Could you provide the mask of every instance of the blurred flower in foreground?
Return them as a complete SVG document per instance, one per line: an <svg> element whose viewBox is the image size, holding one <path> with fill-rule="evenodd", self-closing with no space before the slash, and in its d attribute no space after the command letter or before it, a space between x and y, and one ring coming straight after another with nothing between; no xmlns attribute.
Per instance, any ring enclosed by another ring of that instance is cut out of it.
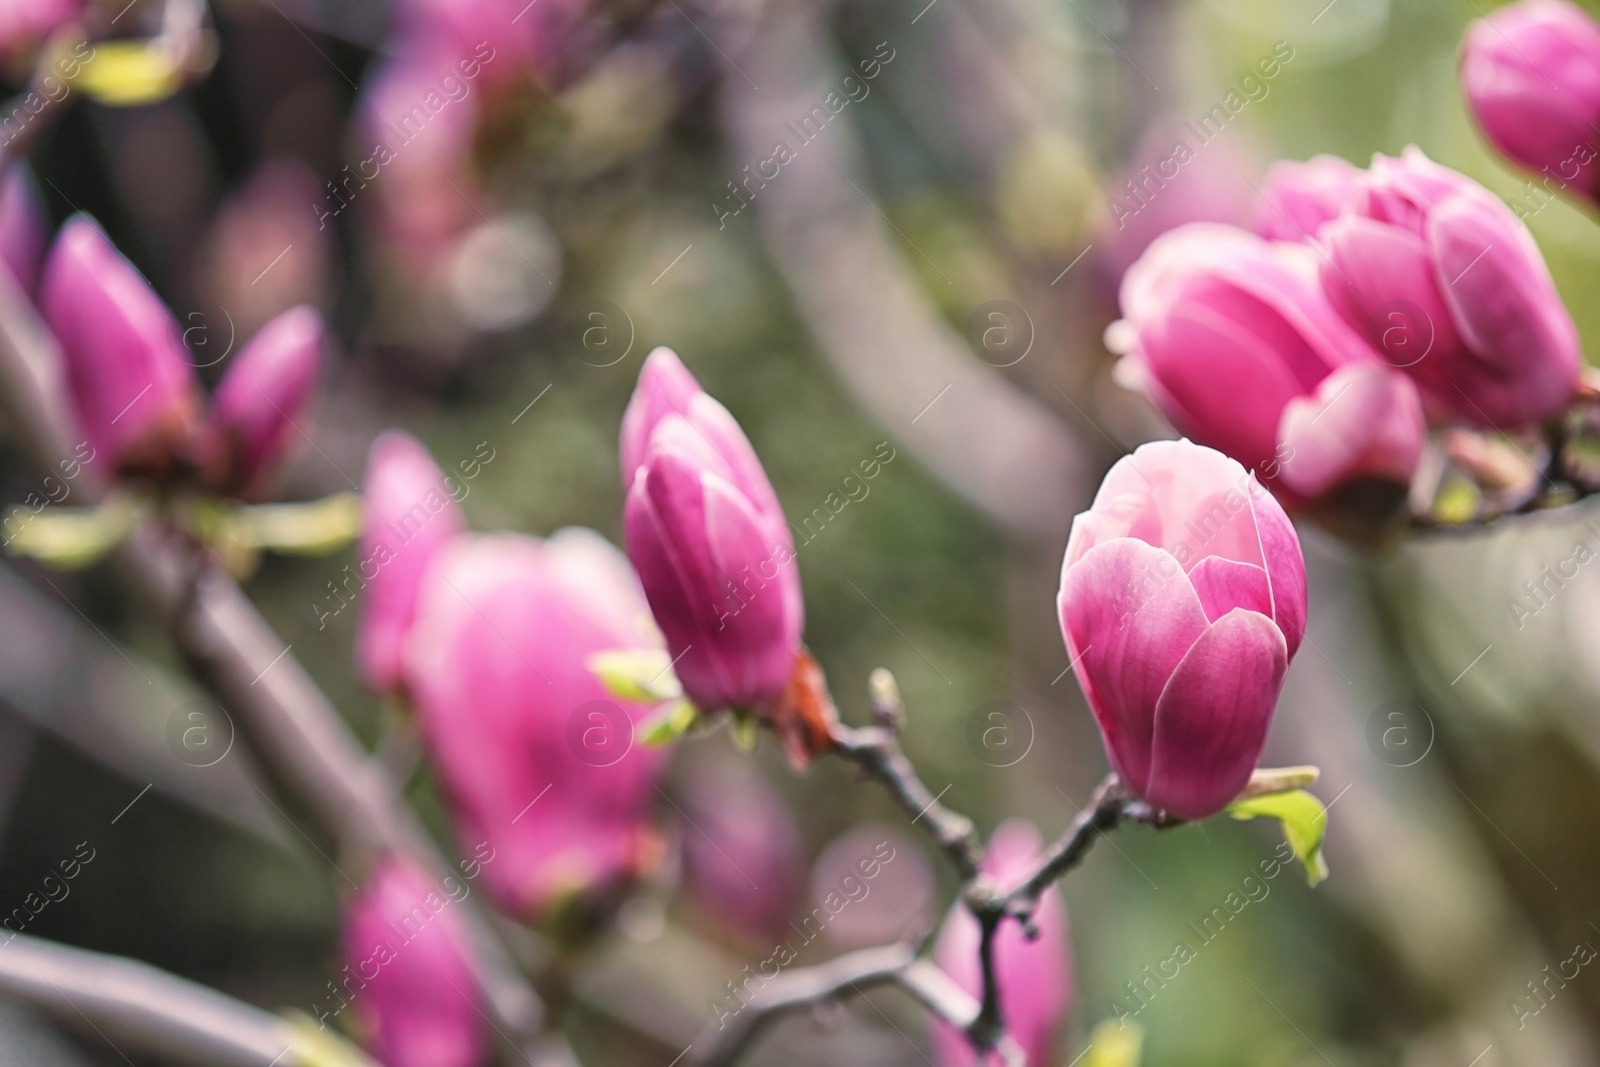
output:
<svg viewBox="0 0 1600 1067"><path fill-rule="evenodd" d="M365 584L356 634L356 661L366 685L381 693L395 692L402 684L401 651L416 617L417 603L425 571L441 547L462 533L466 525L457 502L448 491L445 478L424 445L406 433L390 430L379 436L371 448L364 485L363 529L358 552L359 577Z"/></svg>
<svg viewBox="0 0 1600 1067"><path fill-rule="evenodd" d="M332 282L333 234L327 227L320 228L312 208L325 194L312 170L293 157L279 157L264 164L219 207L198 256L195 285L213 305L227 310L238 336L249 336L275 316L302 303L325 309L330 303Z"/></svg>
<svg viewBox="0 0 1600 1067"><path fill-rule="evenodd" d="M1001 1013L1008 1034L1020 1044L1029 1064L1053 1065L1058 1033L1071 1011L1076 996L1066 908L1056 887L1050 887L1042 896L1033 918L1040 934L1030 942L1019 923L1006 921L996 936L994 958L1000 992ZM957 900L946 917L934 953L935 962L970 994L979 995L982 989L979 948L981 936L978 920ZM1014 819L1001 824L992 834L980 869L1005 891L1030 874L1043 846L1036 828L1026 820ZM939 1067L971 1067L978 1062L965 1035L938 1021L932 1030Z"/></svg>
<svg viewBox="0 0 1600 1067"><path fill-rule="evenodd" d="M682 828L684 875L687 891L707 916L750 937L764 939L783 936L799 904L804 863L799 829L784 800L745 759L697 770L685 777L684 808L689 823Z"/></svg>
<svg viewBox="0 0 1600 1067"><path fill-rule="evenodd" d="M377 864L367 885L347 904L343 934L344 977L340 982L358 1019L364 1046L386 1067L476 1067L486 1061L490 1049L476 983L465 956L465 930L453 909L457 901L408 861L391 857Z"/></svg>
<svg viewBox="0 0 1600 1067"><path fill-rule="evenodd" d="M486 841L496 857L482 868L486 886L499 905L520 918L540 915L572 894L601 894L652 863L655 844L646 824L665 750L635 744L634 726L652 710L648 705L614 701L586 664L596 651L660 649L637 580L620 552L591 530L568 528L544 540L515 534L469 535L450 542L427 569L405 655L405 672L426 752L447 798L458 840L465 849Z"/></svg>
<svg viewBox="0 0 1600 1067"><path fill-rule="evenodd" d="M1323 226L1316 236L1326 252L1319 269L1326 295L1355 329L1364 331L1381 353L1415 379L1431 400L1467 422L1504 431L1523 428L1564 410L1578 387L1581 359L1578 334L1532 237L1501 200L1465 176L1433 163L1412 145L1397 159L1378 155L1363 180L1364 194L1358 208Z"/></svg>
<svg viewBox="0 0 1600 1067"><path fill-rule="evenodd" d="M321 363L324 339L321 315L304 305L285 312L268 323L248 343L225 374L206 413L202 436L201 457L207 481L222 492L248 495L272 470L297 437L295 418L311 400Z"/></svg>
<svg viewBox="0 0 1600 1067"><path fill-rule="evenodd" d="M96 463L117 472L167 481L199 470L211 490L238 495L259 487L285 454L298 417L310 399L321 360L323 327L320 315L306 307L289 310L263 328L234 359L202 420L199 414L199 384L176 320L154 291L92 220L80 215L66 224L49 254L40 287L40 307L62 350L69 389L80 428L97 455Z"/></svg>
<svg viewBox="0 0 1600 1067"><path fill-rule="evenodd" d="M8 62L40 45L52 33L80 16L85 8L85 0L5 0L0 6L0 61Z"/></svg>
<svg viewBox="0 0 1600 1067"><path fill-rule="evenodd" d="M1109 188L1111 209L1101 239L1107 264L1114 279L1119 278L1157 237L1186 223L1207 222L1247 225L1251 217L1252 179L1260 165L1249 151L1239 148L1235 141L1220 140L1196 152L1189 149L1179 121L1164 117L1149 125L1119 177Z"/></svg>
<svg viewBox="0 0 1600 1067"><path fill-rule="evenodd" d="M170 473L186 453L198 412L198 387L177 322L152 288L114 247L95 221L79 215L64 225L45 266L40 299L44 314L60 345L80 426L103 468L158 476Z"/></svg>
<svg viewBox="0 0 1600 1067"><path fill-rule="evenodd" d="M1312 253L1304 247L1268 242L1235 227L1195 223L1159 237L1125 276L1121 289L1122 320L1107 335L1127 352L1117 371L1120 382L1147 393L1180 432L1238 459L1293 505L1365 490L1376 519L1402 502L1421 454L1425 428L1416 388L1402 373L1387 366L1337 314L1316 283Z"/></svg>
<svg viewBox="0 0 1600 1067"><path fill-rule="evenodd" d="M1260 236L1278 241L1304 241L1312 239L1323 224L1356 207L1362 198L1362 170L1339 156L1319 155L1305 162L1279 161L1268 170L1256 212L1255 229Z"/></svg>
<svg viewBox="0 0 1600 1067"><path fill-rule="evenodd" d="M1600 25L1584 10L1564 0L1522 0L1473 23L1466 32L1461 61L1461 83L1468 106L1489 141L1513 162L1545 176L1543 184L1552 191L1565 189L1593 203L1600 195L1596 123L1600 121Z"/></svg>
<svg viewBox="0 0 1600 1067"><path fill-rule="evenodd" d="M1058 605L1066 648L1102 733L1112 766L1127 788L1157 808L1183 819L1205 818L1231 803L1249 779L1259 756L1288 664L1301 643L1306 617L1306 579L1299 539L1281 507L1240 464L1218 452L1184 441L1147 443L1111 467L1090 509L1075 517L1064 561Z"/></svg>
<svg viewBox="0 0 1600 1067"><path fill-rule="evenodd" d="M772 486L746 436L725 408L705 393L672 351L659 347L647 358L621 426L621 452L627 546L688 698L702 710L762 709L781 697L795 669L803 624L803 604L791 533Z"/></svg>
<svg viewBox="0 0 1600 1067"><path fill-rule="evenodd" d="M35 290L48 239L47 223L37 190L26 166L17 165L10 168L0 179L0 260L24 292L31 295Z"/></svg>

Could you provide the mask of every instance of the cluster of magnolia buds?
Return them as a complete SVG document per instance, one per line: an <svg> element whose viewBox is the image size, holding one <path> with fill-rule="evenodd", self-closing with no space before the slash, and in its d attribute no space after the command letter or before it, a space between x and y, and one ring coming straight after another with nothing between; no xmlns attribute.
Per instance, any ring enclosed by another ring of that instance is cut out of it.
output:
<svg viewBox="0 0 1600 1067"><path fill-rule="evenodd" d="M1332 157L1276 165L1267 176L1254 232L1215 224L1190 224L1160 237L1125 275L1120 295L1123 317L1107 334L1120 352L1119 380L1143 390L1182 432L1241 461L1290 508L1309 510L1338 531L1364 540L1382 536L1410 517L1408 507L1420 495L1424 515L1431 510L1440 472L1425 462L1431 428L1517 439L1564 415L1581 389L1578 333L1527 230L1503 202L1469 178L1430 161L1414 146L1397 158L1378 156L1366 170ZM1418 485L1423 469L1431 471L1433 487Z"/></svg>
<svg viewBox="0 0 1600 1067"><path fill-rule="evenodd" d="M549 537L467 533L446 477L419 443L395 432L379 438L369 465L360 558L358 664L371 687L408 702L463 850L478 849L482 885L500 910L560 932L565 919L593 911L652 868L661 846L649 823L666 742L693 728L770 726L798 766L831 746L832 703L802 643L803 603L792 537L776 493L743 430L668 349L650 354L622 422L620 438L628 559L592 531L569 529ZM1299 543L1283 509L1239 463L1211 449L1182 441L1146 445L1112 469L1092 508L1074 522L1058 600L1065 640L1124 790L1176 820L1204 818L1235 802L1255 768L1285 671L1305 632L1306 586ZM1052 888L1034 911L1032 938L1016 923L1001 930L995 953L1008 1032L1036 1063L1048 1059L1074 997L1065 907ZM394 956L395 974L353 1002L392 1064L422 1063L396 1051L396 1033L425 1019L437 1065L471 1067L482 1047L482 1021L471 999L441 991L428 1010L397 1021L440 967L431 950ZM1038 864L1043 845L1031 825L1013 821L996 830L981 871L1003 889L1025 878ZM945 922L935 957L958 985L981 993L977 920L959 901ZM349 943L365 955L368 929L387 931L417 907L392 873L351 905ZM754 926L782 924L770 905L723 884L711 895L729 915L752 915ZM966 1035L940 1029L935 1043L947 1067L976 1062ZM438 893L413 878L411 897Z"/></svg>

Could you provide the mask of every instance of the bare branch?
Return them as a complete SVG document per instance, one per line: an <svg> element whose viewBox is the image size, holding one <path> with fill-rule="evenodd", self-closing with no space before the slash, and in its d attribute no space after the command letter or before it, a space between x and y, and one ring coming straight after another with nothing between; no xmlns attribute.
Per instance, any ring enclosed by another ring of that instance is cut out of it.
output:
<svg viewBox="0 0 1600 1067"><path fill-rule="evenodd" d="M303 1043L290 1020L138 961L67 946L27 935L12 935L0 948L0 991L40 1007L75 1029L91 1028L123 1054L128 1051L210 1067L265 1067L272 1063L299 1063L302 1057L283 1055ZM333 1031L322 1031L320 1040L341 1047L351 1065L372 1063Z"/></svg>
<svg viewBox="0 0 1600 1067"><path fill-rule="evenodd" d="M979 1003L933 963L916 957L912 945L900 943L855 951L819 965L793 970L771 979L738 1014L731 1026L721 1027L709 1024L693 1045L701 1050L692 1062L698 1067L731 1067L759 1033L783 1014L862 992L864 987L885 984L897 984L932 1014L958 1030L967 1031L979 1014ZM1025 1061L1008 1057L1018 1051L1008 1038L1000 1043L1009 1063L1021 1064Z"/></svg>
<svg viewBox="0 0 1600 1067"><path fill-rule="evenodd" d="M884 727L855 728L837 724L832 727L835 754L858 765L865 773L883 783L915 823L925 823L956 869L963 883L977 876L977 867L982 851L971 820L946 808L921 781L911 763L901 750L896 733Z"/></svg>

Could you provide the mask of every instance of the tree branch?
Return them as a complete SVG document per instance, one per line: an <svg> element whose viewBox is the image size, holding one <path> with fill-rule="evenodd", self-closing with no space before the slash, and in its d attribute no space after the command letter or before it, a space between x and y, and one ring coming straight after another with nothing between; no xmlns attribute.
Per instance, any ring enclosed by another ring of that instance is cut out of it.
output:
<svg viewBox="0 0 1600 1067"><path fill-rule="evenodd" d="M887 984L898 985L929 1012L957 1030L968 1031L979 1014L979 1003L937 966L916 956L912 945L899 943L846 953L820 965L792 970L771 979L740 1012L731 1026L721 1028L709 1023L693 1044L699 1051L691 1062L697 1067L730 1067L764 1029L784 1014L837 999L853 992L861 995L864 987ZM1008 1064L1022 1065L1025 1061L1014 1042L1002 1040L999 1047Z"/></svg>
<svg viewBox="0 0 1600 1067"><path fill-rule="evenodd" d="M294 1048L306 1052L306 1039L292 1021L141 962L67 946L20 933L0 945L0 991L42 1008L76 1030L86 1023L116 1049L210 1067L263 1067L275 1063L290 1065L308 1062L302 1053L284 1057ZM334 1031L321 1031L319 1040L343 1053L349 1065L374 1065Z"/></svg>

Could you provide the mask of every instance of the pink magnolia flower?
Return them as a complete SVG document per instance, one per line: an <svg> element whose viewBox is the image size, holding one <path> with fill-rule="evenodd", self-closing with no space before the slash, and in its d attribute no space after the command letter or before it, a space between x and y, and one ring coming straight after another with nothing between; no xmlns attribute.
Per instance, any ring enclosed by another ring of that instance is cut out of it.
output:
<svg viewBox="0 0 1600 1067"><path fill-rule="evenodd" d="M586 0L544 0L533 6L522 0L401 0L399 6L401 46L432 50L459 57L473 56L482 62L480 77L488 88L500 90L521 81L548 81L561 65L568 40L586 14Z"/></svg>
<svg viewBox="0 0 1600 1067"><path fill-rule="evenodd" d="M52 33L80 16L85 6L85 0L6 0L0 7L0 59L7 60L38 47Z"/></svg>
<svg viewBox="0 0 1600 1067"><path fill-rule="evenodd" d="M781 936L797 910L803 885L804 861L800 831L785 802L746 760L720 764L685 776L685 825L681 828L685 884L689 894L707 916L751 938L767 939Z"/></svg>
<svg viewBox="0 0 1600 1067"><path fill-rule="evenodd" d="M621 553L593 531L571 528L544 540L511 534L465 536L446 546L426 574L406 652L406 674L426 750L449 804L457 836L465 847L486 841L496 855L482 870L488 892L507 911L526 918L543 912L571 893L602 893L646 865L652 843L646 824L665 750L635 744L632 729L652 708L612 699L588 665L593 654L611 650L660 648L636 579Z"/></svg>
<svg viewBox="0 0 1600 1067"><path fill-rule="evenodd" d="M750 443L727 410L705 393L670 349L658 348L648 357L621 425L621 451L627 545L687 696L703 710L762 707L780 697L795 667L803 623L803 604L791 533L776 495Z"/></svg>
<svg viewBox="0 0 1600 1067"><path fill-rule="evenodd" d="M1112 767L1132 793L1178 818L1199 819L1219 811L1238 795L1256 766L1287 667L1302 640L1306 614L1306 578L1299 540L1283 509L1236 460L1187 441L1146 443L1110 469L1090 509L1075 517L1064 560L1058 605L1067 651L1103 736Z"/></svg>
<svg viewBox="0 0 1600 1067"><path fill-rule="evenodd" d="M1287 501L1301 505L1358 482L1389 485L1391 496L1402 500L1421 455L1426 430L1416 389L1403 374L1386 366L1334 310L1317 284L1312 252L1301 246L1270 242L1233 227L1193 223L1159 237L1125 276L1120 292L1124 320L1114 328L1128 349L1118 371L1120 380L1146 392L1180 432L1230 455L1259 474Z"/></svg>
<svg viewBox="0 0 1600 1067"><path fill-rule="evenodd" d="M356 635L356 662L365 682L377 692L394 692L402 686L402 650L416 617L417 603L425 572L440 549L463 532L465 521L441 471L424 446L413 437L398 431L387 431L374 442L369 459L364 492L363 529L359 549L361 579L366 582Z"/></svg>
<svg viewBox="0 0 1600 1067"><path fill-rule="evenodd" d="M41 287L41 308L60 345L81 430L107 468L153 474L167 473L187 449L198 407L196 379L176 320L147 282L114 247L95 221L80 215L65 224L46 262Z"/></svg>
<svg viewBox="0 0 1600 1067"><path fill-rule="evenodd" d="M24 293L31 295L37 286L38 277L48 241L46 217L35 186L25 165L15 165L0 178L0 260Z"/></svg>
<svg viewBox="0 0 1600 1067"><path fill-rule="evenodd" d="M1522 0L1473 23L1466 34L1461 59L1460 79L1468 106L1489 141L1515 163L1546 176L1545 186L1568 189L1592 202L1600 195L1596 124L1600 121L1600 26L1586 11L1564 0Z"/></svg>
<svg viewBox="0 0 1600 1067"><path fill-rule="evenodd" d="M1471 424L1506 430L1521 428L1564 410L1577 388L1582 360L1578 335L1534 241L1502 201L1465 176L1433 163L1412 145L1397 159L1377 155L1364 180L1365 194L1359 209L1323 226L1317 237L1325 252L1319 266L1323 289L1347 321L1366 334L1434 400ZM1384 338L1402 338L1399 354Z"/></svg>
<svg viewBox="0 0 1600 1067"><path fill-rule="evenodd" d="M319 313L303 305L278 315L253 337L224 376L211 401L201 433L203 459L209 483L225 492L247 492L269 475L297 435L295 421L310 400L322 358L324 324Z"/></svg>
<svg viewBox="0 0 1600 1067"><path fill-rule="evenodd" d="M480 1006L480 994L466 956L466 932L454 908L461 897L432 881L407 860L391 857L377 864L368 882L346 907L342 940L345 965L342 984L360 1023L364 1045L384 1067L478 1067L488 1059L491 1044Z"/></svg>
<svg viewBox="0 0 1600 1067"><path fill-rule="evenodd" d="M1362 197L1362 170L1340 157L1319 155L1306 162L1280 161L1271 167L1266 176L1256 214L1255 230L1261 236L1272 240L1303 241L1314 238L1321 226L1356 206Z"/></svg>
<svg viewBox="0 0 1600 1067"><path fill-rule="evenodd" d="M1030 1065L1052 1065L1058 1033L1074 1007L1075 987L1066 908L1056 887L1045 891L1033 916L1040 935L1030 942L1018 922L1006 922L997 934L994 949L1002 1017L1009 1035L1019 1043ZM981 937L979 923L958 900L946 917L935 948L934 960L959 986L976 996L981 995L982 979L978 950ZM980 869L1006 891L1032 873L1032 865L1043 849L1037 829L1028 821L1014 818L998 827L991 837ZM971 1067L978 1062L965 1036L944 1023L935 1023L933 1030L936 1058L941 1067Z"/></svg>

